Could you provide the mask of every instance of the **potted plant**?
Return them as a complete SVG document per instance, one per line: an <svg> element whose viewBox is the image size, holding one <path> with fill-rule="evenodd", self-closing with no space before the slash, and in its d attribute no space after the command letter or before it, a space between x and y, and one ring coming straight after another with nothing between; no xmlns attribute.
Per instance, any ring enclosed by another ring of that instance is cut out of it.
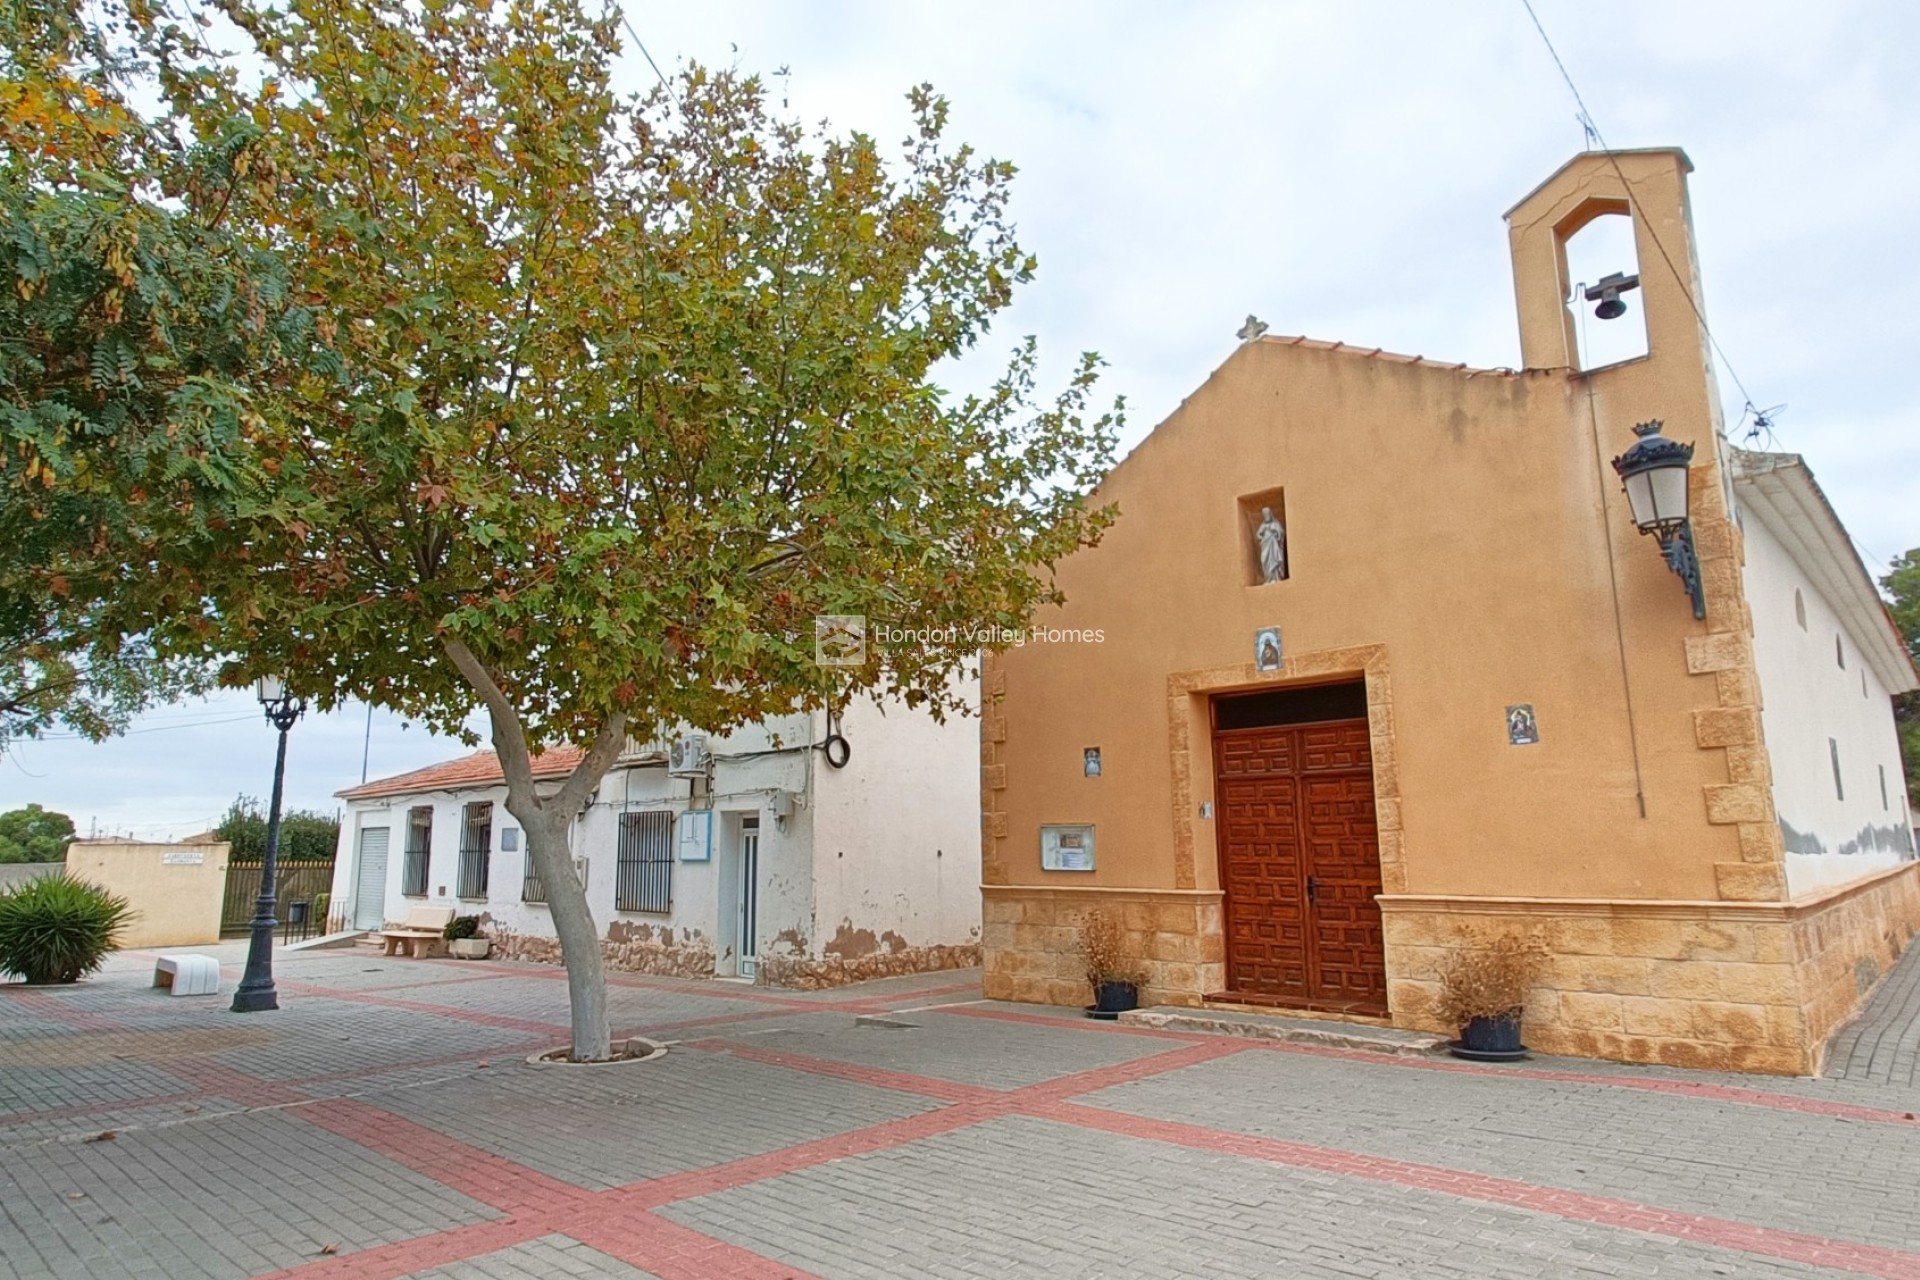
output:
<svg viewBox="0 0 1920 1280"><path fill-rule="evenodd" d="M1527 992L1535 982L1543 952L1537 943L1510 934L1490 938L1474 935L1451 956L1442 973L1442 984L1436 1012L1458 1030L1458 1038L1448 1046L1454 1056L1481 1061L1510 1061L1524 1058L1528 1052L1522 1041L1522 1020Z"/></svg>
<svg viewBox="0 0 1920 1280"><path fill-rule="evenodd" d="M1139 991L1144 982L1144 975L1132 960L1118 921L1106 911L1095 909L1084 914L1079 925L1080 943L1087 976L1094 993L1094 1004L1087 1008L1088 1017L1114 1021L1119 1013L1137 1008Z"/></svg>
<svg viewBox="0 0 1920 1280"><path fill-rule="evenodd" d="M455 916L443 927L443 938L447 941L449 955L455 958L468 959L486 959L490 953L490 940L480 934L481 919L476 915Z"/></svg>

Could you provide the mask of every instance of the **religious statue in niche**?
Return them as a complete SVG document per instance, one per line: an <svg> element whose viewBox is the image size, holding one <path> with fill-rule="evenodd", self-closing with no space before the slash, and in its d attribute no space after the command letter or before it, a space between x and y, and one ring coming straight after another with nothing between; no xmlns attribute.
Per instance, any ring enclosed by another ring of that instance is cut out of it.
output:
<svg viewBox="0 0 1920 1280"><path fill-rule="evenodd" d="M1507 707L1507 723L1510 745L1533 745L1539 742L1539 731L1532 704L1521 704Z"/></svg>
<svg viewBox="0 0 1920 1280"><path fill-rule="evenodd" d="M1275 583L1287 577L1285 529L1270 507L1261 507L1261 520L1254 532L1263 583Z"/></svg>

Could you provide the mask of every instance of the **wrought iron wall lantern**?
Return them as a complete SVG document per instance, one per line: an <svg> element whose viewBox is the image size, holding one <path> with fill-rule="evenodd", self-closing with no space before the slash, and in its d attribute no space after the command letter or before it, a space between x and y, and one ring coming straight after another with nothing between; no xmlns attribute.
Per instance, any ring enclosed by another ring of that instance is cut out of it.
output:
<svg viewBox="0 0 1920 1280"><path fill-rule="evenodd" d="M1637 442L1611 463L1621 478L1638 532L1656 536L1667 566L1680 577L1689 596L1697 619L1705 618L1705 605L1699 565L1690 529L1688 473L1695 446L1672 441L1661 435L1662 421L1654 420L1634 426Z"/></svg>

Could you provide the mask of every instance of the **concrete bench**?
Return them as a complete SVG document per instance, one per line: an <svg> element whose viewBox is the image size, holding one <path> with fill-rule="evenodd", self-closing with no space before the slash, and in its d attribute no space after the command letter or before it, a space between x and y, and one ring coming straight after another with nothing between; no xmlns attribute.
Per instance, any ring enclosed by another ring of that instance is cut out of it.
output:
<svg viewBox="0 0 1920 1280"><path fill-rule="evenodd" d="M454 911L451 907L423 907L414 907L399 928L381 931L385 956L395 956L403 950L409 958L421 958L433 943L442 939L445 926L453 919Z"/></svg>
<svg viewBox="0 0 1920 1280"><path fill-rule="evenodd" d="M152 986L158 988L167 988L172 996L217 995L219 983L219 963L212 957L188 954L158 956Z"/></svg>

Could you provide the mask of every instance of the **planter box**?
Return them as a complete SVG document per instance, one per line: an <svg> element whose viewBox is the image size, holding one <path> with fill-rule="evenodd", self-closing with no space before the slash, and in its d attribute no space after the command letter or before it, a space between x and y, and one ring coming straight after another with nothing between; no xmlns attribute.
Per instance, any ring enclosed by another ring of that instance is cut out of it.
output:
<svg viewBox="0 0 1920 1280"><path fill-rule="evenodd" d="M485 959L489 957L491 944L488 938L462 938L448 941L446 945L450 956L461 959Z"/></svg>

